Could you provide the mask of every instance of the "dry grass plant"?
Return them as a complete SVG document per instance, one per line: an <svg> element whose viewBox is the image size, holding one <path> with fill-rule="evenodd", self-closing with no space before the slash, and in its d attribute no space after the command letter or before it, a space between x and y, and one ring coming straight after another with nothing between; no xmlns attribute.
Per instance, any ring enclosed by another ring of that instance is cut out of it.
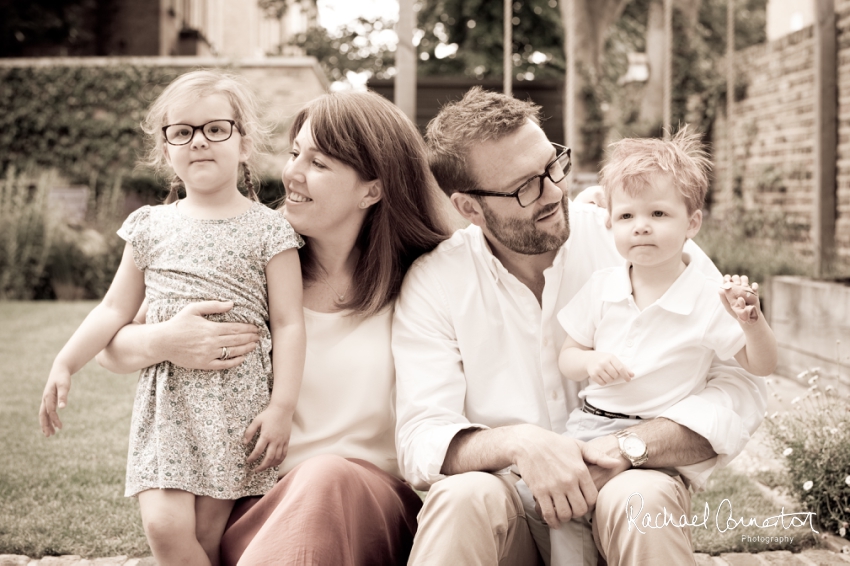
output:
<svg viewBox="0 0 850 566"><path fill-rule="evenodd" d="M799 499L807 509L815 513L822 530L834 533L850 540L850 402L845 385L835 376L828 375L819 368L813 368L799 374L796 379L806 382L809 387L805 394L792 400L792 409L770 415L765 422L772 446L777 454L782 456L786 470L782 483L789 493Z"/></svg>

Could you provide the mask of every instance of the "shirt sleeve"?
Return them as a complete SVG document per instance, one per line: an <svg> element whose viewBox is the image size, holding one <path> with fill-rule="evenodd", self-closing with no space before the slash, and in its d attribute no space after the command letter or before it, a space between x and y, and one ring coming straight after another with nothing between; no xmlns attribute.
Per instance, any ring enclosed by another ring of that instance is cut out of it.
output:
<svg viewBox="0 0 850 566"><path fill-rule="evenodd" d="M716 304L707 326L703 341L706 346L714 350L719 360L728 360L734 357L746 344L746 337L740 325L724 308L717 293L713 293Z"/></svg>
<svg viewBox="0 0 850 566"><path fill-rule="evenodd" d="M266 264L276 255L288 249L296 248L301 248L304 244L303 239L297 234L281 212L272 210L270 215L265 219L266 227L263 246L264 254L263 260Z"/></svg>
<svg viewBox="0 0 850 566"><path fill-rule="evenodd" d="M396 370L396 398L397 410L396 443L399 465L403 475L416 489L426 489L435 482L445 477L441 470L449 445L459 431L469 428L489 428L482 425L471 424L464 415L466 384L461 357L445 292L438 278L428 270L428 264L421 260L408 271L395 309L392 334L392 347Z"/></svg>
<svg viewBox="0 0 850 566"><path fill-rule="evenodd" d="M134 262L139 270L145 270L150 263L150 224L151 206L144 206L131 213L128 217L117 231L118 236L128 243L132 245Z"/></svg>
<svg viewBox="0 0 850 566"><path fill-rule="evenodd" d="M723 467L741 452L764 418L766 407L767 392L764 380L747 372L733 360L721 361L715 356L708 373L706 389L684 399L659 415L690 429L707 439L717 454L716 466ZM703 272L720 276L719 272L702 250L689 240L684 249L698 265Z"/></svg>
<svg viewBox="0 0 850 566"><path fill-rule="evenodd" d="M593 276L557 315L558 321L570 337L583 346L593 348L595 343L594 338L597 325L597 321L593 313L598 303L599 277Z"/></svg>

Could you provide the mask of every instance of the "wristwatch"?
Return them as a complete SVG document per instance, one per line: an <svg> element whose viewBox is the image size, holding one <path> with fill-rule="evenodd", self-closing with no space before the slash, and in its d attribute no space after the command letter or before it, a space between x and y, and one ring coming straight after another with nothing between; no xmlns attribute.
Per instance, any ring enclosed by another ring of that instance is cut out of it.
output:
<svg viewBox="0 0 850 566"><path fill-rule="evenodd" d="M633 467L638 467L644 464L648 459L648 455L646 443L634 433L624 428L613 435L618 438L619 448L621 455L628 459L631 463Z"/></svg>

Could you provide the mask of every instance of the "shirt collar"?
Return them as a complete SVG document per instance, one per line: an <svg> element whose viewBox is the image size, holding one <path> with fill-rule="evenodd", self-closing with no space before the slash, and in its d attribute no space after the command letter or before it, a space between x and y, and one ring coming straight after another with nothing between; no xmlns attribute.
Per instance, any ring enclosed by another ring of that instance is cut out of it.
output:
<svg viewBox="0 0 850 566"><path fill-rule="evenodd" d="M701 294L704 278L687 254L683 254L683 258L687 265L683 272L655 304L664 309L677 314L687 315L692 312ZM623 266L614 270L610 277L606 278L602 294L602 301L614 303L626 300L632 295L632 288L630 278L630 263L626 261Z"/></svg>
<svg viewBox="0 0 850 566"><path fill-rule="evenodd" d="M475 245L476 251L480 251L484 262L490 272L497 282L503 272L508 272L502 263L493 253L490 245L480 227L471 224L469 228L472 232ZM561 246L556 255L551 266L544 270L544 273L563 264L568 252L570 241L569 237L566 242Z"/></svg>
<svg viewBox="0 0 850 566"><path fill-rule="evenodd" d="M698 270L687 254L683 254L683 259L687 264L686 268L666 292L657 302L660 307L673 313L687 315L691 313L695 307L700 297L703 288L704 278Z"/></svg>

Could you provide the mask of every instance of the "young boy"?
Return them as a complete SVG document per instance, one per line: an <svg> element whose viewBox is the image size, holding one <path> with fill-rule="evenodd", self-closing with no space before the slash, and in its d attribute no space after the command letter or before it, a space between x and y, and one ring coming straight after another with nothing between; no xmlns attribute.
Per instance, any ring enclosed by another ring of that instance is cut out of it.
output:
<svg viewBox="0 0 850 566"><path fill-rule="evenodd" d="M735 358L748 372L763 376L774 371L778 353L775 339L757 304L747 306L742 298L730 305L723 291L734 284L728 275L722 283L700 271L683 250L685 243L699 232L710 164L697 136L683 129L670 141L655 139L625 139L613 144L613 152L601 175L617 251L627 260L623 266L598 271L557 316L568 335L558 358L562 375L573 381L591 380L579 395L584 405L570 415L564 435L584 441L615 433L634 467L646 461L645 444L623 430L658 415L688 396L705 388L708 369L715 354L720 359ZM552 564L596 564L595 547L585 520L576 520L550 531ZM526 484L516 484L527 510L535 505ZM750 294L752 290L745 276L739 281Z"/></svg>

